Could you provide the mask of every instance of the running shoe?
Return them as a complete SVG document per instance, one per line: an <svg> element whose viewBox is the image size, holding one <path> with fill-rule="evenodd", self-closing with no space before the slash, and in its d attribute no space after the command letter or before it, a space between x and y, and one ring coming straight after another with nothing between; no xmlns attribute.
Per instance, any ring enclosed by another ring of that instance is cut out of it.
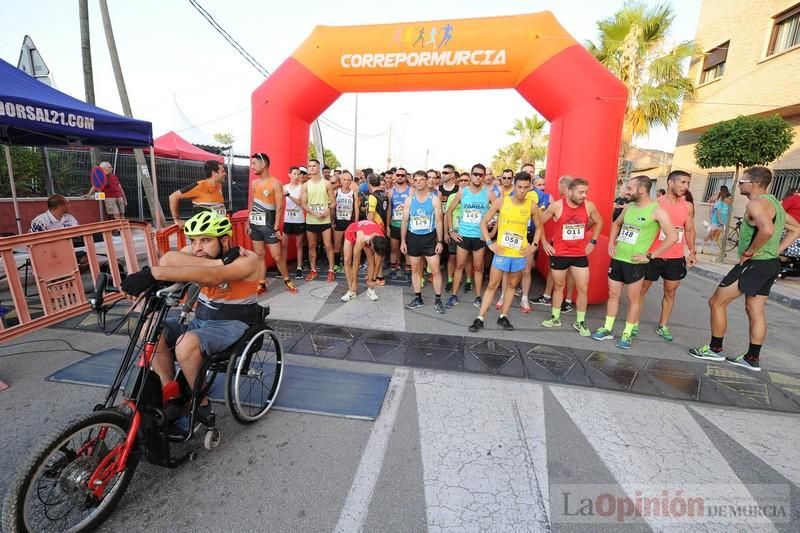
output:
<svg viewBox="0 0 800 533"><path fill-rule="evenodd" d="M574 310L575 308L573 304L574 303L568 302L566 300L562 302L561 308L561 312L564 313L568 313Z"/></svg>
<svg viewBox="0 0 800 533"><path fill-rule="evenodd" d="M343 302L348 302L353 299L358 295L355 291L348 290L345 295L344 295L339 299Z"/></svg>
<svg viewBox="0 0 800 533"><path fill-rule="evenodd" d="M523 297L520 302L521 311L526 314L530 313L532 309L531 308L530 302L527 297Z"/></svg>
<svg viewBox="0 0 800 533"><path fill-rule="evenodd" d="M673 336L667 326L658 326L656 330L657 335L658 335L668 342L672 342L673 340Z"/></svg>
<svg viewBox="0 0 800 533"><path fill-rule="evenodd" d="M507 316L503 316L499 318L498 317L497 324L500 326L505 330L509 331L514 329L513 325L509 321Z"/></svg>
<svg viewBox="0 0 800 533"><path fill-rule="evenodd" d="M284 278L283 282L285 286L286 290L294 294L295 294L299 291L298 290L295 284L288 278Z"/></svg>
<svg viewBox="0 0 800 533"><path fill-rule="evenodd" d="M344 269L342 265L337 264L336 266L335 264L333 271L336 273L343 273L344 271Z"/></svg>
<svg viewBox="0 0 800 533"><path fill-rule="evenodd" d="M583 337L587 337L591 336L591 332L587 326L585 322L577 322L573 324L573 328Z"/></svg>
<svg viewBox="0 0 800 533"><path fill-rule="evenodd" d="M332 270L329 270L327 276L327 282L334 282L336 277L336 273Z"/></svg>
<svg viewBox="0 0 800 533"><path fill-rule="evenodd" d="M522 289L521 287L517 287L514 293L515 297L522 297ZM526 298L527 300L527 295Z"/></svg>
<svg viewBox="0 0 800 533"><path fill-rule="evenodd" d="M418 297L415 297L410 303L406 305L406 308L410 310L421 308L425 305L422 299Z"/></svg>
<svg viewBox="0 0 800 533"><path fill-rule="evenodd" d="M367 271L368 265L365 263L359 267L359 272L364 273Z"/></svg>
<svg viewBox="0 0 800 533"><path fill-rule="evenodd" d="M620 338L616 344L617 347L623 349L630 349L632 345L632 339L631 335L622 333L624 334Z"/></svg>
<svg viewBox="0 0 800 533"><path fill-rule="evenodd" d="M393 269L390 271L389 278L392 281L394 281L398 279L398 274L397 269Z"/></svg>
<svg viewBox="0 0 800 533"><path fill-rule="evenodd" d="M640 327L638 323L635 323L631 332L631 337L638 337L640 334Z"/></svg>
<svg viewBox="0 0 800 533"><path fill-rule="evenodd" d="M441 301L442 300L436 300L434 304L434 309L437 313L442 314L446 313L445 312L445 308Z"/></svg>
<svg viewBox="0 0 800 533"><path fill-rule="evenodd" d="M545 296L541 296L537 298L530 302L536 305L540 305L551 306L552 302L551 298L546 298Z"/></svg>
<svg viewBox="0 0 800 533"><path fill-rule="evenodd" d="M383 286L387 283L386 282L384 278L377 278L373 281L373 285L376 286Z"/></svg>
<svg viewBox="0 0 800 533"><path fill-rule="evenodd" d="M471 326L469 326L469 331L474 332L472 333L477 332L482 329L484 328L484 322L481 318L476 318L473 322Z"/></svg>
<svg viewBox="0 0 800 533"><path fill-rule="evenodd" d="M296 270L295 279L297 280L301 280L305 277L304 276L302 269L298 269Z"/></svg>
<svg viewBox="0 0 800 533"><path fill-rule="evenodd" d="M472 304L476 307L480 309L480 308L482 305L482 298L481 296L477 296Z"/></svg>
<svg viewBox="0 0 800 533"><path fill-rule="evenodd" d="M732 364L746 369L752 371L760 372L761 370L759 362L759 359L749 359L746 353L742 353L735 357L731 358L726 358L727 361Z"/></svg>
<svg viewBox="0 0 800 533"><path fill-rule="evenodd" d="M472 282L471 280L467 280L464 285L464 293L467 294L471 292L472 292Z"/></svg>
<svg viewBox="0 0 800 533"><path fill-rule="evenodd" d="M560 327L562 324L560 320L552 316L550 318L543 321L541 323L542 326L547 328Z"/></svg>
<svg viewBox="0 0 800 533"><path fill-rule="evenodd" d="M445 287L445 292L449 292L452 290L453 282L451 281L447 281Z"/></svg>
<svg viewBox="0 0 800 533"><path fill-rule="evenodd" d="M376 301L379 299L378 296L373 288L368 288L366 292L366 293L368 297L371 301Z"/></svg>
<svg viewBox="0 0 800 533"><path fill-rule="evenodd" d="M724 351L716 352L711 349L709 345L704 345L696 348L691 348L687 351L690 355L696 358L711 361L725 361Z"/></svg>
<svg viewBox="0 0 800 533"><path fill-rule="evenodd" d="M613 332L601 326L596 332L591 335L594 340L602 341L605 340L614 340Z"/></svg>
<svg viewBox="0 0 800 533"><path fill-rule="evenodd" d="M305 280L307 281L311 281L315 280L318 276L318 272L315 270L311 270L306 276Z"/></svg>
<svg viewBox="0 0 800 533"><path fill-rule="evenodd" d="M453 294L453 295L450 296L446 302L446 306L448 309L452 308L457 305L459 304L457 296Z"/></svg>

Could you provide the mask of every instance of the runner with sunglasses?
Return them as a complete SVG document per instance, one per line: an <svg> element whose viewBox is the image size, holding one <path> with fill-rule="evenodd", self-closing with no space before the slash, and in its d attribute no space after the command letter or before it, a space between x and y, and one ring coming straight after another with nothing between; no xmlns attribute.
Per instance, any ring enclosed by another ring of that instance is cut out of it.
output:
<svg viewBox="0 0 800 533"><path fill-rule="evenodd" d="M400 248L401 240L401 228L406 200L412 192L412 188L408 181L409 175L405 168L399 167L396 172L394 187L389 191L388 195L391 218L389 225L390 249L390 257L391 271L389 277L390 280L395 280L399 278L399 270L401 266ZM408 256L406 256L406 266L409 266Z"/></svg>

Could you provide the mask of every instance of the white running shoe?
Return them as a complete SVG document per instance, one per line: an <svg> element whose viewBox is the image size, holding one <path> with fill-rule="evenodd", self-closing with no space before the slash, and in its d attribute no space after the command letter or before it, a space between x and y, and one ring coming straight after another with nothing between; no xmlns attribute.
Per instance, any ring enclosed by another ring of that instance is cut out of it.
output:
<svg viewBox="0 0 800 533"><path fill-rule="evenodd" d="M377 301L379 299L378 296L373 288L368 288L366 292L367 295L369 299L373 301Z"/></svg>
<svg viewBox="0 0 800 533"><path fill-rule="evenodd" d="M356 297L357 293L353 291L348 290L346 294L339 299L343 302L348 302Z"/></svg>

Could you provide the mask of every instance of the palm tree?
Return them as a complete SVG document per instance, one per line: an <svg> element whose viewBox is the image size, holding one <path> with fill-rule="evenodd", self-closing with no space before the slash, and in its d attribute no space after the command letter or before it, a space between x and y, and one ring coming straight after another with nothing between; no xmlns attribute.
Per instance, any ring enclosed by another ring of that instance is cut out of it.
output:
<svg viewBox="0 0 800 533"><path fill-rule="evenodd" d="M516 138L516 140L511 146L521 163L534 163L537 161L544 161L547 151L548 135L543 132L548 122L541 116L535 114L530 117L525 117L522 119L515 119L513 128L506 133Z"/></svg>
<svg viewBox="0 0 800 533"><path fill-rule="evenodd" d="M598 34L597 42L587 42L587 49L627 86L629 94L627 103L622 137L621 158L625 158L635 136L646 136L654 126L668 127L679 118L682 100L693 97L695 89L693 80L684 74L684 68L688 60L700 54L700 49L694 41L683 41L668 50L666 40L675 17L671 5L661 4L649 7L642 2L631 2L608 18L597 22Z"/></svg>

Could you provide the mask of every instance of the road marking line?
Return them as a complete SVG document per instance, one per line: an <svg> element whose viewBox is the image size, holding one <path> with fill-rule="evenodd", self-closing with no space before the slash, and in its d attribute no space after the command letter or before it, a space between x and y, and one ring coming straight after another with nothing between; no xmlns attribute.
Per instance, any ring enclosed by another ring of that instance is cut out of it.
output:
<svg viewBox="0 0 800 533"><path fill-rule="evenodd" d="M502 531L549 531L549 493L542 386L536 384L414 370L414 380L417 398L428 526L430 533L448 530Z"/></svg>
<svg viewBox="0 0 800 533"><path fill-rule="evenodd" d="M395 368L391 381L379 415L375 422L335 529L336 533L351 533L357 531L362 531L368 513L369 507L380 472L401 401L409 376L409 370L405 368Z"/></svg>

